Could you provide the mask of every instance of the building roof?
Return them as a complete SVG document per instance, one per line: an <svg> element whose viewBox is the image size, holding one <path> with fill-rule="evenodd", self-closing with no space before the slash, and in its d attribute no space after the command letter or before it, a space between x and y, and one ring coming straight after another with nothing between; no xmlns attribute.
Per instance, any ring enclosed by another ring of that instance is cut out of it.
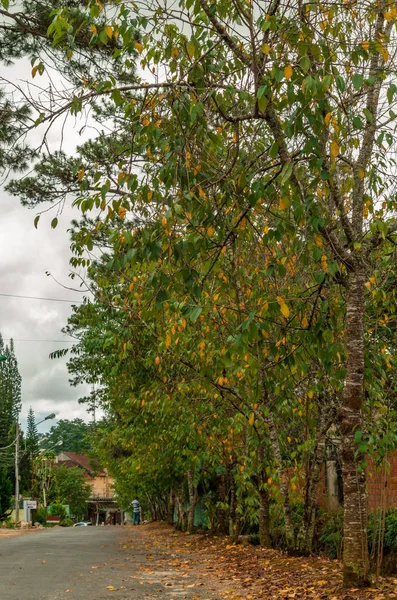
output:
<svg viewBox="0 0 397 600"><path fill-rule="evenodd" d="M82 468L87 471L90 475L94 475L94 471L90 464L88 455L84 454L80 454L72 452L67 452L63 451L59 456L58 464L64 465L68 467L78 466ZM65 455L67 458L63 458Z"/></svg>

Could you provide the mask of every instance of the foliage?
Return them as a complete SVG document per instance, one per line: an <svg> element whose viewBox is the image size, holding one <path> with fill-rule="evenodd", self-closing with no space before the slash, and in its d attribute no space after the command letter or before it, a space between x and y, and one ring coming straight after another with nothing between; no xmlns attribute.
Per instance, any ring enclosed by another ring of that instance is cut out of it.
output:
<svg viewBox="0 0 397 600"><path fill-rule="evenodd" d="M8 515L12 505L13 483L6 467L0 467L0 520L4 520Z"/></svg>
<svg viewBox="0 0 397 600"><path fill-rule="evenodd" d="M34 412L31 406L28 412L27 420L26 443L26 450L32 458L37 455L39 450L39 436L36 425Z"/></svg>
<svg viewBox="0 0 397 600"><path fill-rule="evenodd" d="M73 526L73 520L67 517L60 521L60 526L65 527L69 527Z"/></svg>
<svg viewBox="0 0 397 600"><path fill-rule="evenodd" d="M89 451L91 447L88 438L90 427L82 419L76 418L72 420L62 419L52 426L46 437L47 439L43 440L40 446L44 449L52 448L62 441L62 445L60 445L60 451L82 453Z"/></svg>
<svg viewBox="0 0 397 600"><path fill-rule="evenodd" d="M343 511L337 511L320 514L317 526L319 530L319 543L320 551L325 552L328 557L332 559L336 559L340 560L342 556L343 542Z"/></svg>
<svg viewBox="0 0 397 600"><path fill-rule="evenodd" d="M47 509L43 507L38 507L35 513L35 520L39 523L44 526L46 525L47 517Z"/></svg>
<svg viewBox="0 0 397 600"><path fill-rule="evenodd" d="M66 517L66 510L62 503L58 502L53 502L49 505L48 510L48 514L52 516L59 516L61 521L65 519Z"/></svg>
<svg viewBox="0 0 397 600"><path fill-rule="evenodd" d="M55 482L54 484L56 496L61 504L65 504L69 505L71 513L75 515L77 519L81 519L86 515L87 509L87 502L91 494L91 487L86 481L83 470L78 467L74 467L70 468L65 466L59 466L54 469L54 474Z"/></svg>
<svg viewBox="0 0 397 600"><path fill-rule="evenodd" d="M383 3L292 3L267 2L260 5L200 0L162 8L115 6L111 17L95 1L78 10L67 3L55 7L47 32L54 55L70 61L65 74L74 87L74 94L60 95L54 108L52 87L32 107L38 124L91 109L98 134L82 144L71 158L61 151L37 156L32 174L8 184L8 190L32 208L44 201L59 205L72 195L82 217L72 225L72 267L87 269L87 280L95 299L76 307L65 331L79 339L70 356L69 367L73 383L99 384L87 401L90 409L100 406L107 414L94 442L98 453L116 475L117 489L124 504L130 494L144 492L153 504L173 496L181 526L189 527L199 487L213 491L212 522L236 536L243 517L254 524L263 490L280 503L287 548L311 553L315 526L316 487L328 437L340 436L344 479L345 583L357 587L367 584L365 453L382 447L388 389L394 389L393 332L389 326L395 313L396 185L392 175L397 89L393 81L396 12ZM14 53L30 55L35 44L32 78L49 67L43 62L49 39L33 31L22 41L20 22L10 12L11 34L18 37ZM140 55L141 74L128 77L135 53ZM303 508L296 524L294 506L303 502ZM388 431L387 445L396 443L395 431ZM110 72L89 57L104 60Z"/></svg>

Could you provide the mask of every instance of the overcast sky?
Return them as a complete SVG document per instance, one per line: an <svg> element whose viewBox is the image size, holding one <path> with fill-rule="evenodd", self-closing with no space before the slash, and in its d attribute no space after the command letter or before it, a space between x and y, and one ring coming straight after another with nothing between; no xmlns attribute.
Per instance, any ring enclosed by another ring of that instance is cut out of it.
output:
<svg viewBox="0 0 397 600"><path fill-rule="evenodd" d="M66 210L59 218L59 226L53 231L50 226L51 214L41 218L38 229L34 228L33 221L35 213L20 206L17 199L9 197L4 191L0 191L1 212L0 229L1 250L0 257L0 293L62 299L68 302L0 297L0 331L5 339L14 338L19 368L22 378L22 410L21 421L24 426L27 410L32 406L38 421L54 411L59 419L79 417L89 419L84 407L77 402L79 396L85 395L85 387L75 388L69 386L66 359L50 360L49 353L57 349L72 346L63 342L69 339L60 332L71 312L71 302L82 299L82 294L63 289L51 278L45 275L47 270L58 280L68 286L74 285L68 277L70 256L67 230L70 220L70 210ZM38 429L45 432L54 421L48 421Z"/></svg>
<svg viewBox="0 0 397 600"><path fill-rule="evenodd" d="M58 215L52 211L41 216L37 231L33 223L36 212L22 207L17 198L11 197L0 187L0 204L1 208L0 231L1 250L0 255L0 294L9 294L66 300L68 302L57 302L46 300L11 298L0 295L0 331L7 344L13 337L22 381L22 406L21 423L24 428L28 410L31 405L38 421L54 411L59 419L71 419L79 417L89 421L92 417L86 413L84 405L78 405L78 399L89 391L83 386L75 388L69 386L66 359L51 360L48 355L55 350L71 346L60 330L66 325L73 301L82 300L83 294L78 291L70 291L63 288L45 274L48 270L59 282L69 287L79 286L68 278L70 255L68 229L73 214L74 218L79 215L67 205L62 214ZM75 146L83 141L77 133L82 125L75 125L72 121L67 124L63 147L65 151L72 153ZM11 68L20 81L29 78L31 67L27 61L19 61ZM50 143L55 148L59 148L60 128L54 127L50 134ZM47 421L38 427L39 431L47 431L56 421ZM54 216L58 216L59 222L55 230L51 230L50 223ZM32 136L31 142L39 141L40 131Z"/></svg>

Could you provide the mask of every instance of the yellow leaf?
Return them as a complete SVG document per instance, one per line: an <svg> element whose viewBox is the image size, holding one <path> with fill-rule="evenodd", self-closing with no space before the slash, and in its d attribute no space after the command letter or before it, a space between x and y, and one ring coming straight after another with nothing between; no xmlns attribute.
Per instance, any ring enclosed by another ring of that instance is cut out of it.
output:
<svg viewBox="0 0 397 600"><path fill-rule="evenodd" d="M167 218L164 216L163 215L162 222L163 227L166 227L167 225Z"/></svg>
<svg viewBox="0 0 397 600"><path fill-rule="evenodd" d="M106 206L106 199L104 198L101 203L101 210L105 210Z"/></svg>
<svg viewBox="0 0 397 600"><path fill-rule="evenodd" d="M142 53L143 49L143 45L138 41L135 42L135 48L139 51L137 52Z"/></svg>
<svg viewBox="0 0 397 600"><path fill-rule="evenodd" d="M122 206L120 206L118 210L118 214L121 219L124 219L126 215L126 209Z"/></svg>
<svg viewBox="0 0 397 600"><path fill-rule="evenodd" d="M110 585L105 588L111 591L117 591L118 589L117 587ZM137 468L138 470L138 467Z"/></svg>
<svg viewBox="0 0 397 600"><path fill-rule="evenodd" d="M263 44L261 49L263 54L268 55L270 53L271 49L271 47L266 43L264 44Z"/></svg>
<svg viewBox="0 0 397 600"><path fill-rule="evenodd" d="M147 199L149 202L152 198L153 196L153 192L154 191L150 190L147 195Z"/></svg>
<svg viewBox="0 0 397 600"><path fill-rule="evenodd" d="M78 180L80 181L82 180L84 176L85 170L84 168L80 168L78 172Z"/></svg>
<svg viewBox="0 0 397 600"><path fill-rule="evenodd" d="M358 170L359 177L362 179L365 177L365 173L364 169L360 168Z"/></svg>
<svg viewBox="0 0 397 600"><path fill-rule="evenodd" d="M255 414L252 412L249 417L249 425L251 425L251 427L254 423L255 418Z"/></svg>
<svg viewBox="0 0 397 600"><path fill-rule="evenodd" d="M369 41L363 41L361 45L364 50L367 51L368 51L369 47Z"/></svg>
<svg viewBox="0 0 397 600"><path fill-rule="evenodd" d="M284 75L287 80L288 80L292 77L293 71L292 67L291 65L287 65L284 69Z"/></svg>
<svg viewBox="0 0 397 600"><path fill-rule="evenodd" d="M309 399L312 399L314 395L314 394L313 390L308 390L307 395Z"/></svg>
<svg viewBox="0 0 397 600"><path fill-rule="evenodd" d="M332 116L330 112L328 112L324 118L324 122L327 127L328 127L331 119L331 115Z"/></svg>
<svg viewBox="0 0 397 600"><path fill-rule="evenodd" d="M161 359L158 355L155 359L155 364L158 365L160 364L161 360Z"/></svg>
<svg viewBox="0 0 397 600"><path fill-rule="evenodd" d="M337 142L335 141L334 141L331 143L330 152L332 158L336 158L338 156L339 152L339 146Z"/></svg>
<svg viewBox="0 0 397 600"><path fill-rule="evenodd" d="M171 336L168 334L166 334L166 337L165 342L166 348L169 348L171 344Z"/></svg>
<svg viewBox="0 0 397 600"><path fill-rule="evenodd" d="M288 306L286 304L282 304L281 306L280 304L280 309L282 313L285 318L288 318L290 313L289 310Z"/></svg>
<svg viewBox="0 0 397 600"><path fill-rule="evenodd" d="M309 324L305 314L302 320L302 324L301 322L303 328L307 328Z"/></svg>
<svg viewBox="0 0 397 600"><path fill-rule="evenodd" d="M385 63L386 62L387 62L389 58L389 54L387 49L386 48L382 48L380 52Z"/></svg>
<svg viewBox="0 0 397 600"><path fill-rule="evenodd" d="M280 198L279 205L280 209L283 210L288 209L290 205L289 198Z"/></svg>
<svg viewBox="0 0 397 600"><path fill-rule="evenodd" d="M215 229L211 226L209 227L208 227L207 231L207 235L210 237L212 237L215 231Z"/></svg>
<svg viewBox="0 0 397 600"><path fill-rule="evenodd" d="M113 28L110 26L106 26L104 29L106 34L108 38L112 38L113 32Z"/></svg>
<svg viewBox="0 0 397 600"><path fill-rule="evenodd" d="M292 490L295 491L296 491L297 487L295 483L292 483L291 486Z"/></svg>
<svg viewBox="0 0 397 600"><path fill-rule="evenodd" d="M175 47L172 47L171 52L171 54L172 58L176 58L179 54L179 50Z"/></svg>
<svg viewBox="0 0 397 600"><path fill-rule="evenodd" d="M34 78L38 70L39 66L40 65L35 65L37 66L34 66L31 73L32 77L33 78Z"/></svg>
<svg viewBox="0 0 397 600"><path fill-rule="evenodd" d="M97 33L97 29L95 25L93 23L90 28L93 34L96 35Z"/></svg>
<svg viewBox="0 0 397 600"><path fill-rule="evenodd" d="M272 479L270 476L267 481L268 484L271 485L273 480Z"/></svg>

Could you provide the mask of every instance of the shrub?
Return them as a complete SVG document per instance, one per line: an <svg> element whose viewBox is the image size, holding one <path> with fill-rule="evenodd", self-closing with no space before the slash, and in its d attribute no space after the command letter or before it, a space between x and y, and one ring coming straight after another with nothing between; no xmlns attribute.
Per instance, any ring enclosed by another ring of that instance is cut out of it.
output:
<svg viewBox="0 0 397 600"><path fill-rule="evenodd" d="M47 512L46 508L42 507L41 507L37 509L35 515L35 520L45 527L46 524Z"/></svg>
<svg viewBox="0 0 397 600"><path fill-rule="evenodd" d="M318 543L320 552L324 552L330 559L341 559L343 546L343 510L328 512L321 512L317 520L316 527L319 537Z"/></svg>
<svg viewBox="0 0 397 600"><path fill-rule="evenodd" d="M73 522L68 516L60 521L60 526L65 527L71 527L73 524Z"/></svg>

